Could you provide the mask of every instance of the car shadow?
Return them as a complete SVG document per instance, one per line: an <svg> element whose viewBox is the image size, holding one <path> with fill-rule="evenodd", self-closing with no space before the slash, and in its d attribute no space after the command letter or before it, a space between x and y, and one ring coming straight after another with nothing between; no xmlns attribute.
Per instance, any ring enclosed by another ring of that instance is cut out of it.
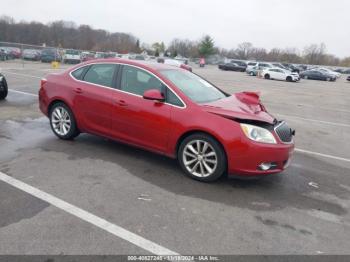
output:
<svg viewBox="0 0 350 262"><path fill-rule="evenodd" d="M346 214L347 210L341 205L329 199L315 197L315 194L334 195L340 199L350 199L349 190L339 184L349 185L346 175L350 173L349 168L337 166L309 156L296 154L293 161L296 165L292 165L285 171L278 175L272 175L259 179L250 180L234 179L223 177L214 183L205 183L192 180L184 175L176 160L117 142L90 135L84 134L72 141L61 141L53 137L41 146L41 150L60 152L68 154L68 159L73 161L84 158L101 160L117 164L134 176L175 194L202 199L227 205L254 210L261 210L272 211L292 207L299 209L320 210L338 215ZM316 183L319 187L310 186L310 182Z"/></svg>

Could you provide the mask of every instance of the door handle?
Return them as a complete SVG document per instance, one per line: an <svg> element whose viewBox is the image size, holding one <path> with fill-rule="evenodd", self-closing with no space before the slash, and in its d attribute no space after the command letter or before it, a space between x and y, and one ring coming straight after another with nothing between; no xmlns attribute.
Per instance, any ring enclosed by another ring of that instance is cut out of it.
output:
<svg viewBox="0 0 350 262"><path fill-rule="evenodd" d="M79 94L83 92L81 88L75 88L75 92Z"/></svg>
<svg viewBox="0 0 350 262"><path fill-rule="evenodd" d="M120 106L127 106L127 103L123 100L119 100L115 102L117 103L116 104Z"/></svg>

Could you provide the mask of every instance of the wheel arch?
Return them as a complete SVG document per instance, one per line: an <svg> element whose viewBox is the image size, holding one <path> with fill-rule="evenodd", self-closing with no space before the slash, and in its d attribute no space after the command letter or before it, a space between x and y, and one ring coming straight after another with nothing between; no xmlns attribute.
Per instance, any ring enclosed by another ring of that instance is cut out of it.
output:
<svg viewBox="0 0 350 262"><path fill-rule="evenodd" d="M227 160L227 154L226 150L218 136L211 133L207 131L198 129L192 129L194 130L189 130L182 134L177 140L174 154L175 156L175 158L177 158L179 149L181 144L184 140L186 138L191 135L196 134L204 134L209 136L216 140L219 144L223 150L223 151L225 154Z"/></svg>
<svg viewBox="0 0 350 262"><path fill-rule="evenodd" d="M53 106L58 103L63 103L71 110L73 115L78 129L81 130L82 126L78 118L76 113L72 107L66 100L59 97L55 97L57 98L52 99L49 104L47 108L47 116L50 117L50 113Z"/></svg>
<svg viewBox="0 0 350 262"><path fill-rule="evenodd" d="M69 107L72 111L74 114L72 107L63 99L59 98L55 98L53 99L52 100L48 105L47 111L48 115L49 115L53 106L58 103L63 103Z"/></svg>

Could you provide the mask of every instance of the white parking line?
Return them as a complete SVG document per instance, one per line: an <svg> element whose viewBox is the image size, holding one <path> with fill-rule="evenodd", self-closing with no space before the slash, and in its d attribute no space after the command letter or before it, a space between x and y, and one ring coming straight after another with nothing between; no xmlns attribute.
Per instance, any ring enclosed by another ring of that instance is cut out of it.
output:
<svg viewBox="0 0 350 262"><path fill-rule="evenodd" d="M25 183L0 172L0 180L31 195L48 203L68 213L77 217L82 220L87 222L112 234L156 255L179 255L179 254L142 237L127 230L104 219L97 216L69 203L62 200L39 189L33 187Z"/></svg>
<svg viewBox="0 0 350 262"><path fill-rule="evenodd" d="M36 76L24 74L17 73L11 72L6 71L6 74L11 74L20 76L34 78L38 79L42 79L43 77Z"/></svg>
<svg viewBox="0 0 350 262"><path fill-rule="evenodd" d="M31 96L36 97L38 97L38 95L36 94L24 92L16 90L10 89L8 90L11 92L22 94Z"/></svg>
<svg viewBox="0 0 350 262"><path fill-rule="evenodd" d="M339 157L327 154L320 153L306 150L297 148L294 150L297 152L313 155L319 156L332 159L337 160L348 162L350 162L350 159Z"/></svg>
<svg viewBox="0 0 350 262"><path fill-rule="evenodd" d="M350 124L346 124L337 122L333 122L320 120L313 119L300 117L296 116L282 114L276 113L276 115L292 118L308 121L312 122L316 122L324 124L332 125L337 126L350 127Z"/></svg>

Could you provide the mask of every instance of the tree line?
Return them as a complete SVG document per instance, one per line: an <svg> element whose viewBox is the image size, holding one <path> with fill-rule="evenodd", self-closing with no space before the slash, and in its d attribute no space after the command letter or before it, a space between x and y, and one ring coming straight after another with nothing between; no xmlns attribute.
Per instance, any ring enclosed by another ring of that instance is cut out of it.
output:
<svg viewBox="0 0 350 262"><path fill-rule="evenodd" d="M13 18L6 16L2 16L0 19L0 41L20 43L35 45L43 45L55 47L60 47L84 50L105 51L113 51L121 53L136 52L140 52L140 40L131 34L115 32L117 33L111 33L105 30L98 29L94 29L88 25L77 25L73 22L65 21L57 21L46 24L38 22L20 22L16 23Z"/></svg>
<svg viewBox="0 0 350 262"><path fill-rule="evenodd" d="M120 53L126 53L133 52L138 53L145 50L150 54L157 56L163 53L174 57L179 55L184 57L193 58L215 56L235 59L250 60L275 61L291 63L342 66L350 66L350 57L341 59L327 52L325 44L312 44L306 47L301 51L295 48L273 48L269 50L264 48L254 47L252 43L246 42L240 43L237 47L229 49L221 48L216 46L213 38L206 34L202 39L196 40L174 38L167 47L163 42L157 42L150 45L146 43L140 44L140 40L131 34L117 32L111 33L105 30L95 29L88 25L77 25L73 22L65 21L56 21L46 24L38 22L16 22L13 18L6 16L0 16L0 42L12 42L36 45L43 45L84 50L103 51L112 51Z"/></svg>
<svg viewBox="0 0 350 262"><path fill-rule="evenodd" d="M283 49L279 48L273 48L269 50L264 48L254 47L252 43L248 42L239 43L236 48L228 49L216 47L214 45L214 40L209 36L205 36L201 41L193 41L186 39L174 39L169 45L168 50L177 54L187 57L197 57L203 55L217 55L228 58L244 60L254 60L272 62L281 62L301 64L322 65L326 65L350 67L350 57L348 57L341 59L331 54L327 53L326 47L324 43L318 44L312 44L307 46L301 51L296 48L287 48Z"/></svg>

